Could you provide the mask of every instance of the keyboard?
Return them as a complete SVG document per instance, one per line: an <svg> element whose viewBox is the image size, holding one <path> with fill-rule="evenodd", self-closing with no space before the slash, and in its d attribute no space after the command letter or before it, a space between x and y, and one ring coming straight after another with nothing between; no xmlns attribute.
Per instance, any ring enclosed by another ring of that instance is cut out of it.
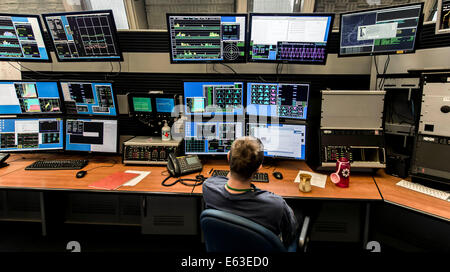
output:
<svg viewBox="0 0 450 272"><path fill-rule="evenodd" d="M46 160L44 161L37 161L30 165L25 168L25 170L76 170L84 168L88 163L88 160Z"/></svg>
<svg viewBox="0 0 450 272"><path fill-rule="evenodd" d="M269 182L269 178L267 173L264 173L256 172L252 178L252 182L262 182L266 183ZM229 171L230 170L214 170L212 174L212 176L220 176L225 177L228 175Z"/></svg>
<svg viewBox="0 0 450 272"><path fill-rule="evenodd" d="M446 201L450 201L450 193L449 193L431 188L425 186L420 184L407 181L403 180L402 180L396 184L398 186L415 191L421 193Z"/></svg>

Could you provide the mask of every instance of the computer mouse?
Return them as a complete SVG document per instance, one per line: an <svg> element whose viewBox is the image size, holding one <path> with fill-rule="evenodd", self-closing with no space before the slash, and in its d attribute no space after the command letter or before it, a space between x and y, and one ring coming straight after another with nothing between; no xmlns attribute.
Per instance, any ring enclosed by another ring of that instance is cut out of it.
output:
<svg viewBox="0 0 450 272"><path fill-rule="evenodd" d="M87 173L88 172L83 170L78 172L77 171L76 177L79 178L83 178Z"/></svg>
<svg viewBox="0 0 450 272"><path fill-rule="evenodd" d="M283 179L283 176L281 172L273 172L273 176L277 179Z"/></svg>

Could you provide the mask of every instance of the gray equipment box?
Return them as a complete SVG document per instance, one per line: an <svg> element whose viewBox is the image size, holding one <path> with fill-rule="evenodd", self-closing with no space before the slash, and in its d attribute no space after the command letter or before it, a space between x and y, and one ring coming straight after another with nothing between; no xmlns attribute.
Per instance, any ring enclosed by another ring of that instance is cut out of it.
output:
<svg viewBox="0 0 450 272"><path fill-rule="evenodd" d="M324 90L322 92L322 102L321 125L321 129L377 129L382 128L382 120L385 91L346 91Z"/></svg>
<svg viewBox="0 0 450 272"><path fill-rule="evenodd" d="M438 136L443 136L450 137L450 82L444 83L431 83L427 82L423 88L423 94L421 114L419 125L419 133L424 134Z"/></svg>
<svg viewBox="0 0 450 272"><path fill-rule="evenodd" d="M161 137L139 136L136 137L123 143L123 164L161 165L167 165L167 159L169 153L173 153L178 154L181 148L181 144L182 140L178 140L162 141Z"/></svg>

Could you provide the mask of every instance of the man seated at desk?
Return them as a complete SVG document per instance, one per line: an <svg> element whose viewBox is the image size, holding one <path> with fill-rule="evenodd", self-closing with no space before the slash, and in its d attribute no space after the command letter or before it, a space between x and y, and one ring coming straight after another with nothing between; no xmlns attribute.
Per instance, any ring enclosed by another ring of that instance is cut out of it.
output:
<svg viewBox="0 0 450 272"><path fill-rule="evenodd" d="M256 188L251 182L253 174L261 168L264 156L263 151L263 145L259 139L251 137L242 137L235 140L228 155L230 170L228 177L211 177L207 179L203 185L203 197L207 208L220 210L241 216L260 224L273 232L277 235L281 234L284 245L287 246L291 244L296 237L299 227L297 220L292 210L287 204L283 198L271 192Z"/></svg>

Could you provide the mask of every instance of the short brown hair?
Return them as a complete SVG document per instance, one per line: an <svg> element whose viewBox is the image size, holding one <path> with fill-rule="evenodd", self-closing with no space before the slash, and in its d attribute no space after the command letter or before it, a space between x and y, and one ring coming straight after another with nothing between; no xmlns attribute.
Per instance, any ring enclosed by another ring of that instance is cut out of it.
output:
<svg viewBox="0 0 450 272"><path fill-rule="evenodd" d="M256 138L250 136L246 136L237 139L232 143L230 154L230 170L232 175L237 175L237 177L241 179L246 180L250 179L252 176L258 169L262 163L264 155L263 152L263 146L260 140Z"/></svg>

